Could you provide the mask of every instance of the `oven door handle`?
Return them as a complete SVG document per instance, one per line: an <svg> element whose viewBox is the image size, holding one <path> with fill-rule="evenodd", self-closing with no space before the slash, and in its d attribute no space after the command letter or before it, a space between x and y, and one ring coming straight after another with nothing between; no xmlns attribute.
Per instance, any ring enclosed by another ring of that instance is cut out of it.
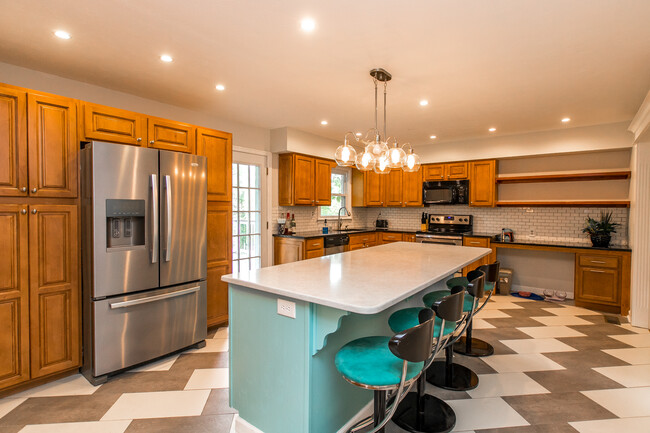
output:
<svg viewBox="0 0 650 433"><path fill-rule="evenodd" d="M149 303L181 296L189 294L194 293L200 290L200 286L194 287L169 293L151 296L149 297L126 301L109 304L110 309L126 308L131 306Z"/></svg>

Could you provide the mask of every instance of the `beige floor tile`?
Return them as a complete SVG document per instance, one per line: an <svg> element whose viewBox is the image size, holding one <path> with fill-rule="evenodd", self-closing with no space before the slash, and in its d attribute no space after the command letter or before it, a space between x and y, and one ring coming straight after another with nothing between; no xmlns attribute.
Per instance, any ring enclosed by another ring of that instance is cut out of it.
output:
<svg viewBox="0 0 650 433"><path fill-rule="evenodd" d="M177 354L170 357L166 357L146 364L134 369L128 371L132 372L145 372L164 371L168 371L173 365L178 358L180 354Z"/></svg>
<svg viewBox="0 0 650 433"><path fill-rule="evenodd" d="M117 421L103 421L89 422L67 423L50 424L30 425L24 427L19 433L123 433L128 427L132 420L119 420Z"/></svg>
<svg viewBox="0 0 650 433"><path fill-rule="evenodd" d="M33 397L46 397L63 396L86 395L94 394L101 386L94 386L87 381L81 374L77 374L52 382L48 383L12 396L12 398Z"/></svg>
<svg viewBox="0 0 650 433"><path fill-rule="evenodd" d="M494 355L487 357L481 359L498 373L537 371L562 370L565 368L541 354L518 354Z"/></svg>
<svg viewBox="0 0 650 433"><path fill-rule="evenodd" d="M522 327L516 328L520 331L525 333L533 338L552 338L575 337L584 337L585 334L575 330L566 326L541 326L537 327Z"/></svg>
<svg viewBox="0 0 650 433"><path fill-rule="evenodd" d="M628 345L639 348L644 347L650 347L650 333L646 334L638 334L616 335L608 335L610 337Z"/></svg>
<svg viewBox="0 0 650 433"><path fill-rule="evenodd" d="M499 341L516 352L521 354L530 353L541 353L564 352L576 351L577 350L564 343L554 338L541 338L537 339L527 339L505 340L501 340Z"/></svg>
<svg viewBox="0 0 650 433"><path fill-rule="evenodd" d="M209 339L205 340L206 346L200 349L191 349L182 353L186 354L205 353L223 352L227 352L229 349L229 340L220 338L218 339Z"/></svg>
<svg viewBox="0 0 650 433"><path fill-rule="evenodd" d="M606 353L630 364L637 365L650 364L650 347L644 347L640 348L634 348L612 349L608 349L602 351Z"/></svg>
<svg viewBox="0 0 650 433"><path fill-rule="evenodd" d="M621 418L636 417L650 417L650 387L639 387L637 388L627 388L602 390L584 391L581 393L589 398L612 413Z"/></svg>
<svg viewBox="0 0 650 433"><path fill-rule="evenodd" d="M509 302L489 302L486 306L485 304L484 310L492 310L496 309L500 310L517 309L523 309L524 307L515 303Z"/></svg>
<svg viewBox="0 0 650 433"><path fill-rule="evenodd" d="M211 369L199 369L195 370L186 385L184 390L208 389L229 388L229 368L213 368Z"/></svg>
<svg viewBox="0 0 650 433"><path fill-rule="evenodd" d="M594 368L594 370L610 379L615 381L628 388L635 387L650 387L650 365L632 365L628 366L619 366Z"/></svg>
<svg viewBox="0 0 650 433"><path fill-rule="evenodd" d="M578 317L574 316L547 316L545 317L531 317L531 318L547 326L559 326L582 325L590 325L593 323Z"/></svg>
<svg viewBox="0 0 650 433"><path fill-rule="evenodd" d="M501 374L493 374L479 375L479 383L478 387L466 392L473 398L482 398L532 394L550 393L548 390L523 373L503 373Z"/></svg>
<svg viewBox="0 0 650 433"><path fill-rule="evenodd" d="M477 313L475 317L478 318L484 319L501 318L507 318L511 317L510 315L505 312L501 310L495 309L484 309Z"/></svg>
<svg viewBox="0 0 650 433"><path fill-rule="evenodd" d="M0 418L4 417L7 414L24 402L28 398L5 398L0 400Z"/></svg>
<svg viewBox="0 0 650 433"><path fill-rule="evenodd" d="M569 316L590 315L602 315L595 311L573 306L564 306L561 308L544 308L542 309L557 316Z"/></svg>
<svg viewBox="0 0 650 433"><path fill-rule="evenodd" d="M569 424L580 433L610 433L614 432L629 433L645 433L650 432L650 417L635 417L631 418L625 418L601 420L584 421L578 422L570 422Z"/></svg>
<svg viewBox="0 0 650 433"><path fill-rule="evenodd" d="M480 318L476 318L472 319L472 325L474 330L481 329L494 329L495 327L485 320L484 320Z"/></svg>
<svg viewBox="0 0 650 433"><path fill-rule="evenodd" d="M457 420L456 426L453 431L458 432L472 430L513 427L530 425L527 421L513 409L504 401L500 398L482 398L477 399L451 400L447 401L456 414Z"/></svg>
<svg viewBox="0 0 650 433"><path fill-rule="evenodd" d="M118 420L152 418L161 418L187 416L199 416L202 412L210 393L210 390L193 390L189 391L171 391L161 392L131 393L123 394L106 413L101 420Z"/></svg>
<svg viewBox="0 0 650 433"><path fill-rule="evenodd" d="M223 327L218 329L214 337L212 338L219 339L227 339L229 336L229 328L227 327Z"/></svg>
<svg viewBox="0 0 650 433"><path fill-rule="evenodd" d="M639 327L632 326L632 325L628 323L624 323L626 324L617 325L624 329L637 333L642 334L647 334L650 332L648 329Z"/></svg>

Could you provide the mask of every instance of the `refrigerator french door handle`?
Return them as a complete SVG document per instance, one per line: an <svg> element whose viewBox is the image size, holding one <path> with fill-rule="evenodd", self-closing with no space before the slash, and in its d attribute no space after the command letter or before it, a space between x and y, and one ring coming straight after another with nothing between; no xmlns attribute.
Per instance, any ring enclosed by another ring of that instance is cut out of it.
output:
<svg viewBox="0 0 650 433"><path fill-rule="evenodd" d="M165 175L166 205L166 216L165 220L166 226L166 239L165 256L164 258L168 263L171 259L171 249L172 227L172 200L171 183L171 179L169 175Z"/></svg>
<svg viewBox="0 0 650 433"><path fill-rule="evenodd" d="M144 298L127 301L118 302L109 304L110 309L126 308L130 306L144 304L177 297L197 292L200 290L200 286L194 287L178 291L159 295L156 295Z"/></svg>
<svg viewBox="0 0 650 433"><path fill-rule="evenodd" d="M157 174L150 174L150 180L151 192L152 196L151 201L151 210L152 220L150 225L151 229L150 237L151 241L151 263L157 263L158 259L159 246L158 241L158 191Z"/></svg>

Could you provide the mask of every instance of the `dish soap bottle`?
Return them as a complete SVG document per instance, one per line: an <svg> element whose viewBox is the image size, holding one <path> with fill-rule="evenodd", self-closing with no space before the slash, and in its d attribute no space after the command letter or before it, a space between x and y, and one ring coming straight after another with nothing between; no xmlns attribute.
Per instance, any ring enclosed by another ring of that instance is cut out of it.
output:
<svg viewBox="0 0 650 433"><path fill-rule="evenodd" d="M324 234L328 234L328 230L327 221L325 218L324 223L324 225L322 229L322 233Z"/></svg>

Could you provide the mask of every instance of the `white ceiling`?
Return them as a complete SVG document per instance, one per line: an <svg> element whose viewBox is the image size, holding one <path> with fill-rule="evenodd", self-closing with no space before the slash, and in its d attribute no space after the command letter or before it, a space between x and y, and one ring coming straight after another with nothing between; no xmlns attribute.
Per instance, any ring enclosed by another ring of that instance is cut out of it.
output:
<svg viewBox="0 0 650 433"><path fill-rule="evenodd" d="M439 136L438 142L488 135L487 128L495 126L499 135L568 127L560 123L562 116L572 117L569 127L631 120L650 86L650 0L434 0L404 1L332 0L324 1L288 0L0 0L0 60L266 128L291 127L339 140L347 130L364 131L373 125L373 86L368 70L382 66L394 75L388 87L388 134L415 144L427 143L431 134ZM300 31L300 20L307 15L315 19L318 27L311 35ZM72 39L65 41L52 36L56 28L72 33ZM172 55L175 61L167 65L158 59L163 52ZM225 83L226 92L215 91L216 83ZM422 108L418 103L424 97L430 104ZM330 122L326 127L319 124L323 118Z"/></svg>

